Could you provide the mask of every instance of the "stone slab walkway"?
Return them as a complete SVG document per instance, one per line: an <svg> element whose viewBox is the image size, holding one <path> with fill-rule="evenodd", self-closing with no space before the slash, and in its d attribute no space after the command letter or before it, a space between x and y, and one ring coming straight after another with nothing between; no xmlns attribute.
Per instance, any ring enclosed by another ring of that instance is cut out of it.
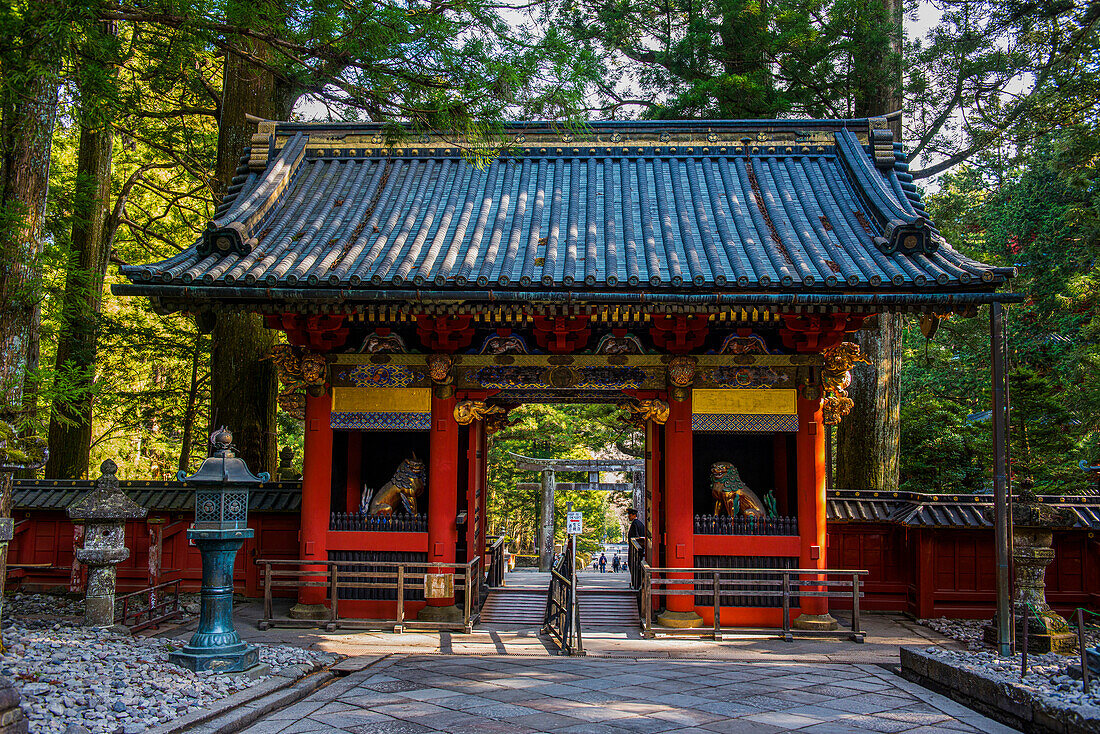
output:
<svg viewBox="0 0 1100 734"><path fill-rule="evenodd" d="M817 734L904 732L911 734L970 732L1001 734L1013 731L945 698L901 679L882 666L863 664L600 659L547 657L529 658L490 656L401 656L364 660L367 666L286 709L274 713L244 731L255 734L417 734L435 732L483 734L529 734L536 731L558 734L656 734L664 732L719 734L795 731Z"/></svg>
<svg viewBox="0 0 1100 734"><path fill-rule="evenodd" d="M842 638L798 638L789 643L770 637L730 635L718 643L710 639L661 637L650 640L643 639L638 629L584 627L584 645L589 657L628 658L676 658L751 661L839 662L897 664L899 647L908 645L922 647L933 645L963 649L957 642L897 614L866 613L861 620L868 639L861 645ZM391 632L347 630L327 633L320 629L275 628L261 631L255 626L262 613L262 604L252 600L234 606L236 627L242 638L255 643L286 644L349 656L413 654L547 656L554 648L538 636L538 629L502 628L496 629L478 628L471 634L410 631L399 635ZM185 638L197 623L192 621L181 628L164 627L157 635ZM289 600L277 600L283 614L289 606ZM846 612L837 612L841 624L847 624Z"/></svg>

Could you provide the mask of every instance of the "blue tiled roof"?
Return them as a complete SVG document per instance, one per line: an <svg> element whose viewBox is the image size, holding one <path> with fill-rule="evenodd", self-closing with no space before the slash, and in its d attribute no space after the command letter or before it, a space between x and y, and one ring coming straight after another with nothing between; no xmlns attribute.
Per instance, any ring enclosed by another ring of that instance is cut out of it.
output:
<svg viewBox="0 0 1100 734"><path fill-rule="evenodd" d="M770 121L596 123L577 133L531 123L504 128L505 149L489 156L440 134L387 140L378 126L266 123L202 240L166 262L121 268L134 284L247 288L274 298L280 288L476 290L644 290L829 292L834 291L917 291L930 293L992 290L1013 272L979 263L954 250L929 221L898 146L875 121Z"/></svg>
<svg viewBox="0 0 1100 734"><path fill-rule="evenodd" d="M62 511L96 486L94 480L26 480L16 479L13 483L13 509L21 511L28 510L47 510ZM155 512L193 512L195 488L177 482L135 481L124 480L120 482L121 490L142 507ZM249 512L296 512L300 509L301 497L301 482L270 482L262 486L253 488L249 494Z"/></svg>

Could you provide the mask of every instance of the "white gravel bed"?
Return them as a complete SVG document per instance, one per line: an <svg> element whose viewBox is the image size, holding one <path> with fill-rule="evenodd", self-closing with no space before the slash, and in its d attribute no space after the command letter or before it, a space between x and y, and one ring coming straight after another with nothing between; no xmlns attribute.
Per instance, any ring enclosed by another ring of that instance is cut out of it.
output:
<svg viewBox="0 0 1100 734"><path fill-rule="evenodd" d="M183 640L133 637L41 620L14 621L2 633L7 652L0 660L0 673L13 681L23 697L22 705L32 732L80 734L94 732L135 734L210 705L216 701L266 679L235 675L196 674L167 662L169 653L187 643ZM291 665L333 661L332 655L289 646L259 646L260 660L277 673Z"/></svg>
<svg viewBox="0 0 1100 734"><path fill-rule="evenodd" d="M84 602L82 597L75 596L31 593L17 593L5 597L3 605L3 614L4 618L19 617L35 617L39 616L54 617L78 617L84 615Z"/></svg>
<svg viewBox="0 0 1100 734"><path fill-rule="evenodd" d="M4 599L3 613L4 617L36 618L53 618L82 617L84 613L84 597L70 595L31 593L17 593ZM182 592L179 597L180 613L171 622L184 623L192 620L198 616L200 595L194 592ZM146 607L147 598L139 596L129 601L127 610L130 614ZM116 600L116 614L121 614L123 610L122 602ZM171 594L161 598L171 600Z"/></svg>
<svg viewBox="0 0 1100 734"><path fill-rule="evenodd" d="M991 648L982 642L982 627L989 622L981 620L965 620L941 618L922 620L918 622L967 645L965 651L930 646L923 651L955 667L970 671L997 682L1021 687L1048 705L1058 707L1100 706L1100 681L1093 680L1088 694L1084 694L1082 682L1068 675L1068 668L1080 664L1080 655L1028 654L1028 676L1021 678L1021 656L1002 657L994 653ZM1086 628L1086 645L1093 646L1100 644L1100 630ZM1095 716L1095 711L1078 713L1084 716Z"/></svg>
<svg viewBox="0 0 1100 734"><path fill-rule="evenodd" d="M928 627L944 635L952 638L966 645L969 650L987 650L991 649L983 641L983 626L990 624L990 620L960 619L951 619L942 617L933 619L919 619L918 623ZM1087 619L1085 633L1087 646L1095 646L1100 645L1100 629L1088 626ZM1032 655L1029 660L1036 657ZM1075 625L1072 629L1076 631Z"/></svg>

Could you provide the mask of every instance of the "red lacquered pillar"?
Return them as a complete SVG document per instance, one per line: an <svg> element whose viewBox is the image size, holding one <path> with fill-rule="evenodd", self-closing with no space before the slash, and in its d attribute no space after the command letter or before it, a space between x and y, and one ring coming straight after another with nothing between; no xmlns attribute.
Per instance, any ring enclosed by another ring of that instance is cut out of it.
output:
<svg viewBox="0 0 1100 734"><path fill-rule="evenodd" d="M665 499L665 562L668 568L691 568L694 564L693 541L694 532L693 521L694 502L693 479L692 409L689 391L687 398L681 401L670 400L670 414L665 426L664 470L665 476L663 491ZM658 621L662 626L682 628L702 626L702 619L695 611L694 595L671 595L666 598L665 611L658 616ZM670 578L692 578L692 574L670 574ZM670 586L670 590L691 590L690 584L683 587Z"/></svg>
<svg viewBox="0 0 1100 734"><path fill-rule="evenodd" d="M454 417L455 397L439 398L433 395L429 444L428 487L428 562L454 563L457 538L456 514L457 506L459 426ZM419 614L419 619L434 621L454 621L456 614L462 617L454 605L454 594L444 597L427 599L427 608ZM429 568L430 574L453 575L454 568Z"/></svg>
<svg viewBox="0 0 1100 734"><path fill-rule="evenodd" d="M820 400L805 400L800 395L797 399L798 427L796 442L797 476L797 507L800 542L799 567L826 569L826 507L825 486L826 476L825 433ZM801 615L794 621L794 626L803 629L836 629L837 623L829 614L827 597L803 597L800 602ZM822 579L817 576L802 576L803 580ZM826 590L827 587L814 587L808 590Z"/></svg>
<svg viewBox="0 0 1100 734"><path fill-rule="evenodd" d="M327 561L327 535L331 510L333 433L331 426L331 395L326 393L320 396L306 395L300 538L300 557L305 560ZM324 586L299 588L298 604L291 610L290 616L298 619L321 618L326 614L324 604L327 594ZM317 567L320 575L309 580L325 581L326 577L323 567Z"/></svg>

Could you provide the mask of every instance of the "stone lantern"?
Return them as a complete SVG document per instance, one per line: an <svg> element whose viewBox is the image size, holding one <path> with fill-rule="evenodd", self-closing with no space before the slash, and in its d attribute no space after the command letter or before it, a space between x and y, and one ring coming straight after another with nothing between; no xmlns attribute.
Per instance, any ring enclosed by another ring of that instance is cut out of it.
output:
<svg viewBox="0 0 1100 734"><path fill-rule="evenodd" d="M128 520L145 518L147 510L133 501L120 490L117 474L118 467L112 459L102 462L100 478L96 480L95 488L67 508L69 519L83 522L85 527L84 546L76 551L76 559L88 568L88 577L85 598L85 615L84 622L86 626L105 628L114 625L114 607L117 564L127 559L131 553L125 546L125 525Z"/></svg>
<svg viewBox="0 0 1100 734"><path fill-rule="evenodd" d="M214 450L195 474L189 476L179 471L178 480L195 487L195 523L187 535L199 548L202 564L201 604L198 628L185 648L170 655L170 661L193 671L239 672L253 668L259 662L256 647L243 642L234 627L232 616L233 586L233 571L236 555L245 540L253 537L253 531L247 527L249 489L270 480L268 474L253 475L243 460L236 456L231 432L223 426L213 433L210 440Z"/></svg>
<svg viewBox="0 0 1100 734"><path fill-rule="evenodd" d="M1045 595L1045 571L1056 555L1052 547L1054 529L1073 527L1076 521L1072 511L1040 503L1029 482L1023 481L1016 500L1012 504L1013 557L1015 573L1015 596L1013 603L1017 646L1022 644L1025 613L1028 621L1028 648L1031 653L1069 652L1076 648L1077 638L1065 619L1048 605ZM996 622L991 626L984 627L984 636L987 643L996 644Z"/></svg>

